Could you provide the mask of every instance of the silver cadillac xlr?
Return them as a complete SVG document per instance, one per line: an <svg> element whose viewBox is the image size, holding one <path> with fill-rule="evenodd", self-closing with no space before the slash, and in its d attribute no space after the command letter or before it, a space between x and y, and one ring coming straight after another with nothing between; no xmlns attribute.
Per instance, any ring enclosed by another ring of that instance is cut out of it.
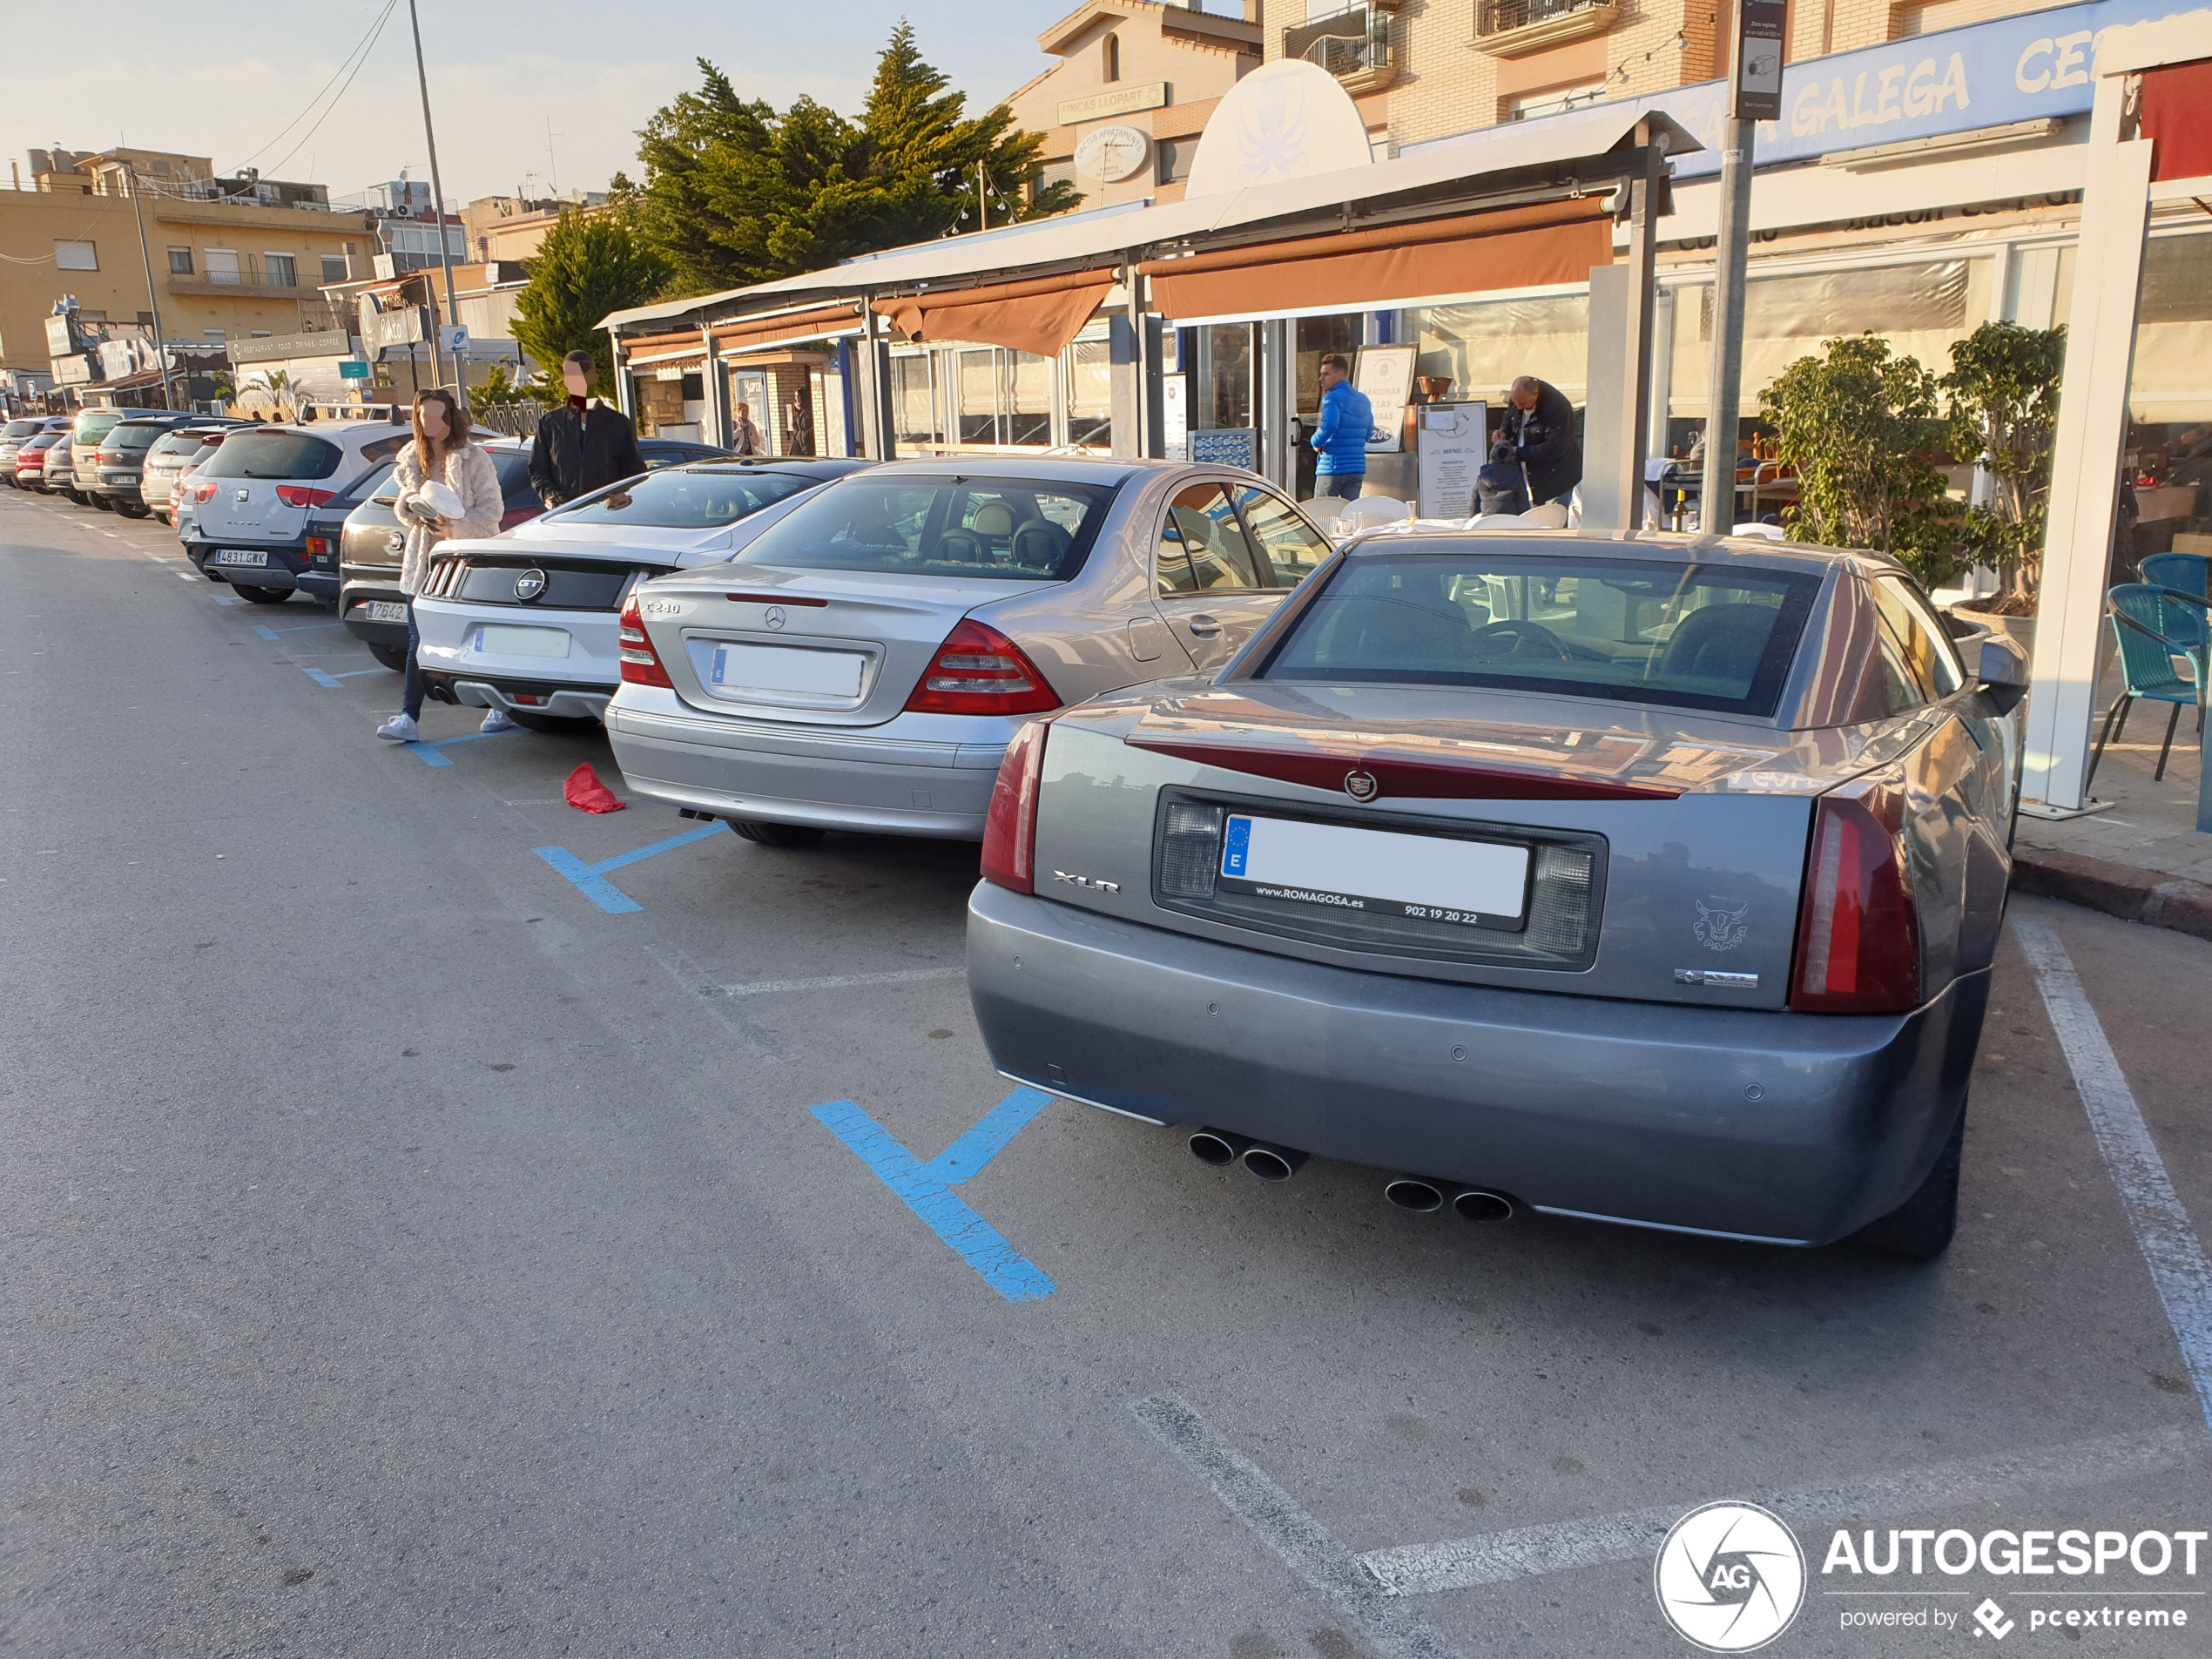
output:
<svg viewBox="0 0 2212 1659"><path fill-rule="evenodd" d="M1200 1157L1285 1179L1311 1154L1401 1171L1387 1195L1406 1206L1498 1219L1515 1208L1774 1244L1863 1243L1912 1258L1939 1254L1952 1237L1967 1089L2008 883L2026 662L2006 639L1952 636L1903 569L1876 556L1712 536L1534 532L1369 535L1312 575L1222 671L1109 694L1023 727L998 776L968 930L971 998L994 1062L1006 1075L1071 1099L1188 1131Z"/></svg>

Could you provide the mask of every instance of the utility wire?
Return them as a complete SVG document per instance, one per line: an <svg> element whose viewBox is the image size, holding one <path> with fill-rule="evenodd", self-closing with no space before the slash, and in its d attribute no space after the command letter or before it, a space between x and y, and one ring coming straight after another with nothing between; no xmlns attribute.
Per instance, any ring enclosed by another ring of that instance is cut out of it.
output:
<svg viewBox="0 0 2212 1659"><path fill-rule="evenodd" d="M242 172L246 165L273 147L314 111L343 75L347 89L372 50L397 4L397 0L389 0L351 51L342 59L334 73L285 127L263 145L242 158L233 172ZM293 150L266 170L272 172L285 165L316 129L312 128ZM318 128L335 105L334 98L315 122ZM341 88L338 97L342 98L345 88Z"/></svg>

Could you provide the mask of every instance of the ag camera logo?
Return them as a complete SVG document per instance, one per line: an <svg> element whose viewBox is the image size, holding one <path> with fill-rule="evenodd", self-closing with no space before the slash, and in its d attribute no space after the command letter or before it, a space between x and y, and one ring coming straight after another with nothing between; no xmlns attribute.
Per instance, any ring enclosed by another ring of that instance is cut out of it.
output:
<svg viewBox="0 0 2212 1659"><path fill-rule="evenodd" d="M1787 1526L1773 1514L1755 1505L1723 1501L1695 1509L1675 1524L1661 1546L1655 1568L1655 1588L1662 1613L1678 1635L1709 1653L1744 1653L1762 1648L1779 1636L1795 1619L1804 1600L1807 1570L1803 1551Z"/></svg>

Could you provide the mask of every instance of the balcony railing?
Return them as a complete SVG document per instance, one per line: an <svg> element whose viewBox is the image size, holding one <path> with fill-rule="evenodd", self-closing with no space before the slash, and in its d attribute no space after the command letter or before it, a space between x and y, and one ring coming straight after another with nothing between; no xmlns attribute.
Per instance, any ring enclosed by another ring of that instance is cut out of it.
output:
<svg viewBox="0 0 2212 1659"><path fill-rule="evenodd" d="M1618 17L1616 0L1478 0L1475 10L1477 44L1494 56L1513 56L1600 33L1610 29Z"/></svg>
<svg viewBox="0 0 2212 1659"><path fill-rule="evenodd" d="M1284 56L1315 64L1345 84L1347 91L1356 94L1376 90L1392 81L1395 73L1390 36L1391 8L1379 4L1355 6L1285 30Z"/></svg>
<svg viewBox="0 0 2212 1659"><path fill-rule="evenodd" d="M199 267L189 272L172 271L172 285L206 285L221 287L295 288L300 287L297 259L266 258L252 254L239 254L232 261L217 264L209 261L204 253L199 256Z"/></svg>

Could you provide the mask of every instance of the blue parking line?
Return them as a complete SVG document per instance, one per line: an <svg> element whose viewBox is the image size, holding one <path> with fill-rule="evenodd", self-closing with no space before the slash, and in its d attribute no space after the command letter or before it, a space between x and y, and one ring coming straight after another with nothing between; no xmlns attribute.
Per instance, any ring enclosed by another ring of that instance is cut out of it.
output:
<svg viewBox="0 0 2212 1659"><path fill-rule="evenodd" d="M342 627L344 624L338 622L327 622L312 624L303 624L275 631L265 625L255 624L253 631L259 636L273 643L278 641L280 635L295 631L306 631Z"/></svg>
<svg viewBox="0 0 2212 1659"><path fill-rule="evenodd" d="M449 767L455 764L439 752L443 749L484 738L504 736L522 728L510 726L505 732L475 732L433 743L411 741L401 745L431 767ZM388 671L373 668L333 678L333 681ZM319 674L320 671L307 670L311 677Z"/></svg>
<svg viewBox="0 0 2212 1659"><path fill-rule="evenodd" d="M1016 1304L1052 1295L1055 1285L950 1190L974 1177L1051 1103L1052 1096L1026 1087L1015 1091L934 1160L923 1164L853 1101L843 1101L814 1107L812 1114L835 1134L944 1243L1005 1299Z"/></svg>
<svg viewBox="0 0 2212 1659"><path fill-rule="evenodd" d="M715 823L590 866L561 846L542 846L532 850L607 914L619 914L642 911L643 907L604 879L608 873L649 858L721 833L721 826Z"/></svg>

